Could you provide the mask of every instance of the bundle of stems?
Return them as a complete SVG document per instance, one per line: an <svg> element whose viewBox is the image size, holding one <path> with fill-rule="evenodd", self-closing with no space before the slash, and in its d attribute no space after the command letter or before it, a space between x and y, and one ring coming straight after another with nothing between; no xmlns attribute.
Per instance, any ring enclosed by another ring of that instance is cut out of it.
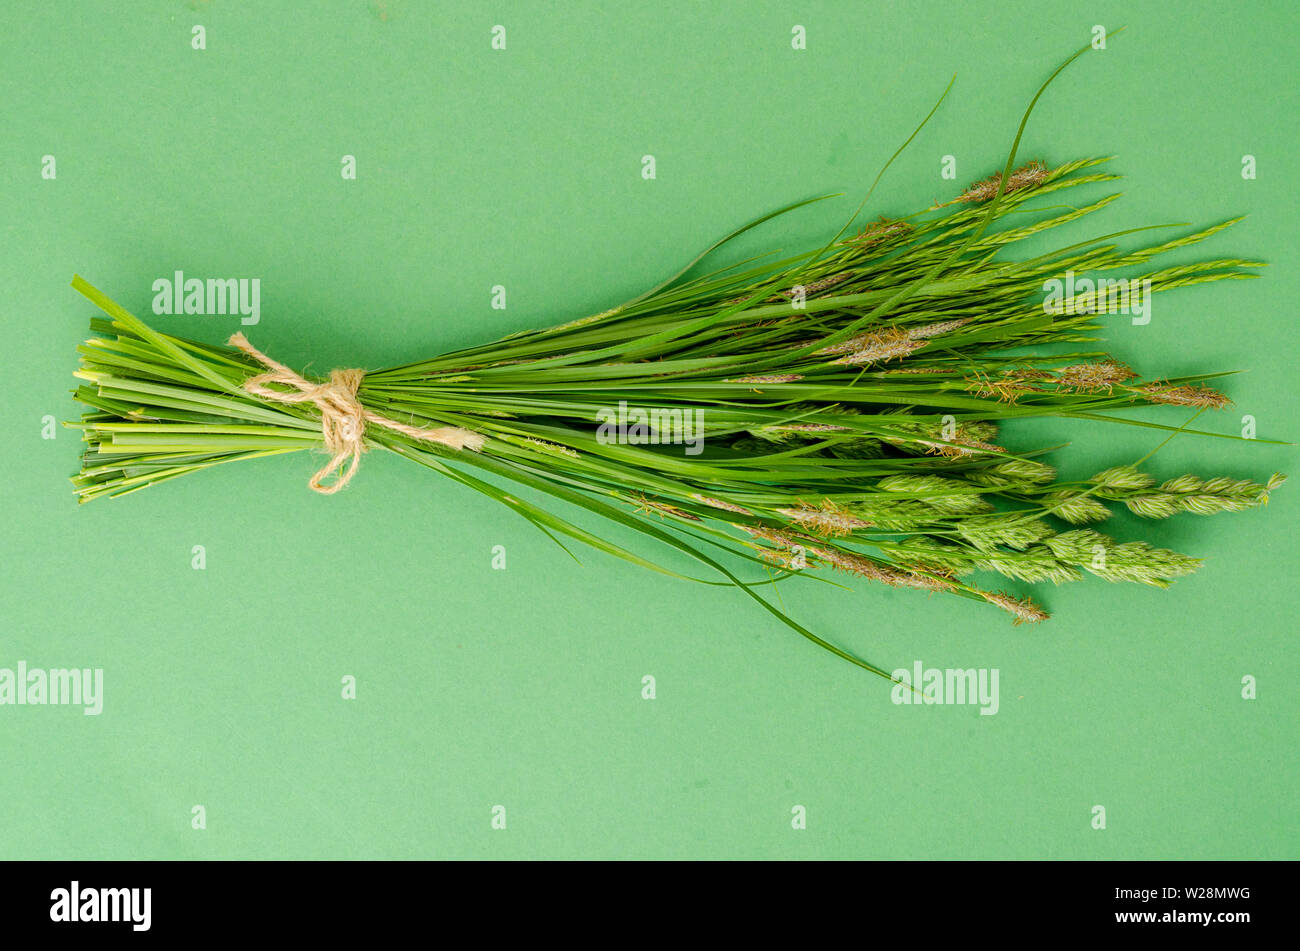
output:
<svg viewBox="0 0 1300 951"><path fill-rule="evenodd" d="M563 506L529 501L505 484L593 513L705 565L712 584L734 585L800 634L847 660L886 677L883 670L801 626L773 603L766 586L829 568L882 583L990 603L1021 623L1049 616L1034 600L976 583L980 571L1031 584L1095 577L1163 587L1197 568L1197 559L1136 541L1119 541L1093 528L1120 506L1144 518L1236 511L1264 504L1282 476L1258 482L1186 474L1159 482L1136 464L1108 468L1083 481L1060 481L1042 449L1018 450L999 442L999 425L1008 419L1109 420L1177 433L1197 430L1113 415L1133 407L1221 408L1230 400L1208 383L1221 373L1153 378L1092 347L1106 295L1081 293L1051 314L1043 308L1044 282L1063 276L1117 272L1149 282L1153 294L1188 285L1253 277L1262 263L1229 257L1160 268L1149 261L1215 235L1232 221L1124 251L1110 234L1014 261L1006 252L1020 242L1102 210L1117 194L1077 206L1060 203L1067 190L1114 181L1102 158L1014 167L1015 148L1004 169L945 203L908 217L881 218L794 256L755 258L699 274L701 256L660 286L603 313L365 375L355 395L367 412L420 430L441 427L474 435L460 449L383 426L366 426L363 446L395 453L501 502L563 544L569 538L658 571L685 577L665 563L574 521ZM80 428L88 445L74 483L81 501L123 495L222 463L321 448L321 408L310 400L287 404L244 388L267 367L242 351L161 334L77 277L73 285L108 315L91 320L94 337L81 346ZM739 229L705 253L768 219L808 204L800 201Z"/></svg>

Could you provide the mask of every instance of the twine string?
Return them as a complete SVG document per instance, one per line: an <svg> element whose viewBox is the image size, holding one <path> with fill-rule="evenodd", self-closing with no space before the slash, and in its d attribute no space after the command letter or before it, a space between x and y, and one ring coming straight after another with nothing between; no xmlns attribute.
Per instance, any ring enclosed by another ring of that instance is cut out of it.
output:
<svg viewBox="0 0 1300 951"><path fill-rule="evenodd" d="M420 441L440 444L454 450L481 450L485 440L481 434L457 427L424 428L395 421L366 408L356 395L366 373L360 369L334 369L325 382L312 382L255 348L241 332L229 337L229 343L267 368L266 372L248 378L242 385L246 392L271 401L288 404L314 403L320 414L322 435L326 449L333 454L328 463L309 479L309 488L323 494L334 494L349 483L358 469L361 455L367 450L364 437L367 424L377 425ZM279 384L293 387L296 392L273 388L267 384ZM335 478L328 485L323 481L331 476Z"/></svg>

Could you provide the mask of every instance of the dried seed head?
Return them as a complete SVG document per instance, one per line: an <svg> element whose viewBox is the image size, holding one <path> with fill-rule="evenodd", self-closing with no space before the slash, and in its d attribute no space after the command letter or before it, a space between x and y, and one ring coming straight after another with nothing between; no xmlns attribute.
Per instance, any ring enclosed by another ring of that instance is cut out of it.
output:
<svg viewBox="0 0 1300 951"><path fill-rule="evenodd" d="M892 359L900 359L923 347L923 342L904 339L869 343L860 350L831 361L831 365L842 365L859 366L888 361Z"/></svg>
<svg viewBox="0 0 1300 951"><path fill-rule="evenodd" d="M763 375L749 376L724 380L725 383L750 384L769 384L794 382L805 378L800 374L773 374L769 375Z"/></svg>
<svg viewBox="0 0 1300 951"><path fill-rule="evenodd" d="M798 288L802 288L802 292L805 297L810 297L818 293L843 283L855 274L851 271L843 271L836 274L827 276L803 285L798 285L782 292L778 300L782 297L788 299L795 297Z"/></svg>
<svg viewBox="0 0 1300 951"><path fill-rule="evenodd" d="M667 515L686 520L699 522L703 520L698 516L669 504L652 500L643 495L637 497L634 503L639 511L645 514L657 514L661 516Z"/></svg>
<svg viewBox="0 0 1300 951"><path fill-rule="evenodd" d="M907 587L933 591L951 591L956 587L944 577L932 577L927 574L876 561L867 557L838 549L810 546L807 551L834 568L895 587Z"/></svg>
<svg viewBox="0 0 1300 951"><path fill-rule="evenodd" d="M887 439L888 443L912 443L926 447L926 451L960 460L987 452L1006 452L1005 448L986 441L997 436L997 424L984 420L970 420L958 426L956 430L949 433L944 425L917 425L918 438L900 439Z"/></svg>
<svg viewBox="0 0 1300 951"><path fill-rule="evenodd" d="M1209 387L1201 385L1172 385L1160 382L1155 382L1134 388L1136 392L1140 392L1153 402L1174 405L1217 409L1231 405L1231 400L1222 393Z"/></svg>
<svg viewBox="0 0 1300 951"><path fill-rule="evenodd" d="M1015 616L1015 624L1040 622L1047 619L1051 616L1028 598L1018 599L1004 593L992 592L982 592L985 599L990 602Z"/></svg>
<svg viewBox="0 0 1300 951"><path fill-rule="evenodd" d="M1000 401L1014 404L1020 396L1033 392L1042 391L1037 381L1050 378L1050 374L1031 368L1003 370L996 378L977 370L973 378L965 378L966 388L977 396L987 398L996 398Z"/></svg>
<svg viewBox="0 0 1300 951"><path fill-rule="evenodd" d="M850 353L862 348L866 344L878 339L881 334L891 332L887 331L873 331L861 333L841 342L826 346L813 352L817 355L832 355ZM816 342L815 340L800 342L797 347L802 348ZM905 332L899 337L906 337Z"/></svg>
<svg viewBox="0 0 1300 951"><path fill-rule="evenodd" d="M967 390L982 398L995 398L1000 402L1014 404L1022 396L1037 390L1036 386L1019 379L999 378L1000 379L978 378L974 380L966 380Z"/></svg>
<svg viewBox="0 0 1300 951"><path fill-rule="evenodd" d="M1007 194L1038 185L1047 178L1049 171L1041 161L1033 161L1013 171L1008 179L1003 193ZM990 201L997 195L1002 181L1002 172L997 172L989 177L973 184L954 201L968 203Z"/></svg>
<svg viewBox="0 0 1300 951"><path fill-rule="evenodd" d="M1057 385L1076 392L1094 393L1105 389L1108 393L1116 385L1121 384L1137 376L1128 366L1118 361L1106 360L1096 363L1084 363L1063 368L1058 372Z"/></svg>
<svg viewBox="0 0 1300 951"><path fill-rule="evenodd" d="M903 358L924 346L926 341L912 338L907 331L899 328L888 329L859 335L848 340L817 351L818 355L829 354L846 354L838 359L831 361L831 365L861 365Z"/></svg>
<svg viewBox="0 0 1300 951"><path fill-rule="evenodd" d="M961 318L907 329L906 334L911 339L925 339L949 333L969 323L972 318Z"/></svg>
<svg viewBox="0 0 1300 951"><path fill-rule="evenodd" d="M869 223L854 237L838 242L841 246L852 245L862 248L870 247L895 237L905 237L913 231L913 227L908 223L904 221L882 217L877 221Z"/></svg>
<svg viewBox="0 0 1300 951"><path fill-rule="evenodd" d="M787 551L776 550L757 545L750 545L758 554L760 558L785 570L792 571L800 570L801 566L795 563L797 558Z"/></svg>
<svg viewBox="0 0 1300 951"><path fill-rule="evenodd" d="M943 442L935 442L924 440L916 440L919 444L926 446L929 453L956 458L963 458L983 453L1006 453L1006 448L980 440L964 438L959 433L950 440Z"/></svg>
<svg viewBox="0 0 1300 951"><path fill-rule="evenodd" d="M818 508L803 502L796 508L782 508L777 510L780 514L824 537L832 537L847 536L858 530L871 527L872 522L851 514L828 499L824 499Z"/></svg>
<svg viewBox="0 0 1300 951"><path fill-rule="evenodd" d="M763 540L787 550L792 549L797 546L802 546L805 541L810 540L817 541L807 536L759 525L746 525L738 523L731 523L734 527Z"/></svg>
<svg viewBox="0 0 1300 951"><path fill-rule="evenodd" d="M759 432L822 432L849 431L849 427L824 423L790 423L765 427Z"/></svg>
<svg viewBox="0 0 1300 951"><path fill-rule="evenodd" d="M738 505L700 494L692 493L689 495L694 500L711 507L740 514L750 515L753 513Z"/></svg>

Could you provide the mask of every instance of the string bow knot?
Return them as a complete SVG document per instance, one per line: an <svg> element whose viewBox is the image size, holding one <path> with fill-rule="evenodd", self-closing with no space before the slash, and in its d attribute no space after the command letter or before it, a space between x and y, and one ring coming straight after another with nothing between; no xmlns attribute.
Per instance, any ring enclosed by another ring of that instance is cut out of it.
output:
<svg viewBox="0 0 1300 951"><path fill-rule="evenodd" d="M377 425L420 441L440 444L455 450L467 448L478 452L486 441L481 434L456 427L425 428L401 423L367 409L357 395L366 371L359 369L334 369L325 382L312 382L253 347L241 332L229 337L229 343L267 368L266 372L249 377L242 385L246 392L274 402L287 404L314 403L320 414L322 436L326 449L332 453L330 461L309 479L309 488L323 494L333 494L347 485L359 467L361 455L368 450L365 439L367 423ZM271 388L270 383L292 386L297 392ZM328 485L323 482L332 475L336 477Z"/></svg>

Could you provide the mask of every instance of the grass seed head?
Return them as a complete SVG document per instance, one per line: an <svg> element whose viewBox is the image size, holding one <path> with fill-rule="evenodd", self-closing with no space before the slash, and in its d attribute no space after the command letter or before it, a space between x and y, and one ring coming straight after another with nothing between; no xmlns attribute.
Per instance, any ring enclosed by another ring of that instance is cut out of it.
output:
<svg viewBox="0 0 1300 951"><path fill-rule="evenodd" d="M1121 362L1113 360L1107 360L1099 362L1079 364L1066 367L1058 371L1057 385L1070 391L1084 393L1095 393L1103 390L1110 392L1114 386L1127 382L1136 376L1133 370Z"/></svg>
<svg viewBox="0 0 1300 951"><path fill-rule="evenodd" d="M1013 171L1008 179L1003 194L1008 194L1041 184L1049 176L1049 170L1042 162L1035 160ZM998 194L1002 179L1002 172L997 172L985 179L973 184L955 200L956 202L971 203L985 202L991 200Z"/></svg>
<svg viewBox="0 0 1300 951"><path fill-rule="evenodd" d="M1202 385L1173 385L1162 382L1154 382L1134 388L1136 392L1142 393L1150 401L1164 404L1214 409L1224 408L1232 402L1226 395L1210 387Z"/></svg>
<svg viewBox="0 0 1300 951"><path fill-rule="evenodd" d="M1040 622L1048 619L1050 615L1028 598L1017 599L1007 594L998 592L982 592L984 598L991 603L1012 614L1015 618L1015 624Z"/></svg>
<svg viewBox="0 0 1300 951"><path fill-rule="evenodd" d="M925 340L914 339L907 330L900 328L887 329L860 334L847 340L816 351L818 355L844 354L838 359L831 361L831 365L861 365L903 358L925 345Z"/></svg>
<svg viewBox="0 0 1300 951"><path fill-rule="evenodd" d="M857 234L851 238L839 242L840 246L852 245L865 249L884 242L889 239L906 237L915 229L907 222L900 220L881 217L878 221L869 223Z"/></svg>
<svg viewBox="0 0 1300 951"><path fill-rule="evenodd" d="M820 506L814 506L801 502L797 508L778 508L780 514L824 537L840 537L850 535L856 531L871 527L872 522L852 514L828 499L823 499Z"/></svg>
<svg viewBox="0 0 1300 951"><path fill-rule="evenodd" d="M704 505L718 509L746 515L753 514L748 509L722 500L696 493L691 493L690 497Z"/></svg>

